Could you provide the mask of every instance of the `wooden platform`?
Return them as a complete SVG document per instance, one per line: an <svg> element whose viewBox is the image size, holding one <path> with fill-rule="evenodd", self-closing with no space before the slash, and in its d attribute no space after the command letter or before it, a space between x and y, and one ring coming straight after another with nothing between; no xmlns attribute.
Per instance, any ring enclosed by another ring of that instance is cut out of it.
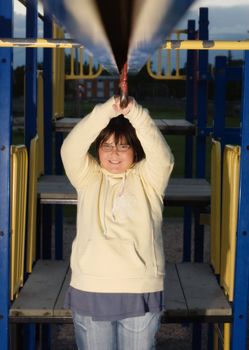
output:
<svg viewBox="0 0 249 350"><path fill-rule="evenodd" d="M162 323L169 323L185 321L202 322L231 322L232 318L232 311L231 307L218 284L216 278L213 274L209 265L196 263L182 263L178 264L166 264L165 292L165 301L166 309L162 318ZM69 266L68 262L62 261L40 260L36 264L32 273L25 284L18 297L13 304L9 311L10 321L16 323L25 322L48 323L46 322L64 323L72 323L71 311L63 307L65 294L69 284L70 278Z"/></svg>
<svg viewBox="0 0 249 350"><path fill-rule="evenodd" d="M163 134L180 135L194 135L195 133L195 125L191 123L184 119L155 119L156 124ZM54 123L54 127L55 131L60 132L69 132L80 120L80 118L70 117L66 117L68 118L63 118L55 120Z"/></svg>
<svg viewBox="0 0 249 350"><path fill-rule="evenodd" d="M192 205L193 206L207 206L210 202L210 184L204 179L194 179L178 178L180 179L171 178L169 182L164 201L165 205L172 206ZM41 176L38 181L38 196L41 204L77 204L77 195L75 190L65 175L48 175L46 176Z"/></svg>

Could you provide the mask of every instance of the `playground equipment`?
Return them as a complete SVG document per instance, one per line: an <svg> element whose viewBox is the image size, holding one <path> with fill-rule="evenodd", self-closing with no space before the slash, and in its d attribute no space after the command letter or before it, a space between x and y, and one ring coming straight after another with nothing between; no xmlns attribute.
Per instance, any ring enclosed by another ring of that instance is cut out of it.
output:
<svg viewBox="0 0 249 350"><path fill-rule="evenodd" d="M232 349L246 349L247 306L248 298L248 279L249 267L247 254L249 245L248 236L249 221L246 209L246 199L249 195L247 175L248 159L248 144L249 114L248 97L249 55L246 51L245 60L242 125L239 202L236 250L235 285L233 310L219 287L215 277L211 272L210 266L195 262L169 266L166 283L172 285L172 295L168 294L166 301L166 311L163 318L163 322L189 321L200 322L233 322ZM0 308L0 346L4 349L8 349L8 318L15 323L22 322L33 323L60 322L71 322L69 311L62 308L62 299L69 280L68 263L63 261L39 260L34 267L33 271L15 302L9 311L9 293L7 288L0 288L1 303ZM0 138L0 178L2 186L0 220L0 251L1 261L0 270L1 286L9 286L9 190L9 166L11 121L11 52L9 48L0 49L0 91L3 98L2 113L8 117L1 119ZM44 50L44 62L43 79L45 83L44 100L44 129L44 170L45 176L40 179L38 186L38 191L40 203L52 204L61 203L75 203L77 199L73 189L63 177L51 177L51 172L52 96L52 59L51 50ZM191 201L194 206L206 206L210 199L210 188L204 178L196 179L191 178L180 181L176 179L171 182L166 195L166 205L175 204L182 205ZM28 129L26 134L27 148L31 158L31 150L36 156L38 144L34 144L34 152L30 141L35 138L37 128L35 119L36 111L36 78L35 51L28 48L27 63L33 67L26 78L26 93L27 99L26 124ZM7 39L11 37L11 20L12 14L11 1L0 2L0 14L9 21L3 23L3 33ZM52 24L49 16L45 12L44 24L44 32L48 37L52 37ZM198 118L198 137L201 143L206 136L207 131L202 119ZM49 258L50 244L49 236L43 236L43 258ZM27 10L27 17L34 20L27 22L34 24L38 14L34 7ZM200 93L198 101L198 114L203 100L206 95ZM28 339L30 348L34 347L34 337L31 333ZM200 91L205 92L206 80L200 81ZM44 289L35 289L35 281L40 287L45 280ZM198 149L199 157L203 157L203 146ZM43 211L49 219L49 210L43 207ZM200 259L201 254L197 250L194 257ZM181 2L174 2L182 11ZM135 53L130 56L131 68ZM201 176L204 172L201 166L198 171ZM35 31L30 30L33 36L38 37ZM206 62L200 59L200 66ZM31 291L33 296L32 301L29 296ZM228 199L226 208L230 208ZM166 127L163 121L161 128ZM238 159L238 148L235 153ZM206 68L202 66L202 74ZM43 304L46 299L49 304ZM50 225L48 218L46 224ZM122 61L120 57L119 67ZM177 295L177 303L174 302ZM234 241L235 232L232 236ZM203 296L200 301L199 295ZM226 229L220 231L225 233Z"/></svg>

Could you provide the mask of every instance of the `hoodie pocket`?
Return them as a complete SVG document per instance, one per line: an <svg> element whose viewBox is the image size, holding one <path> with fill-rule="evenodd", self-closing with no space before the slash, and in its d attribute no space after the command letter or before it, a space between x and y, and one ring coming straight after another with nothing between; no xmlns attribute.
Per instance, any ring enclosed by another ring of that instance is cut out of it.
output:
<svg viewBox="0 0 249 350"><path fill-rule="evenodd" d="M142 275L146 270L146 266L136 250L133 242L128 240L112 239L103 239L99 238L90 240L89 240L82 256L79 260L80 269L82 273L87 274L101 278L134 278Z"/></svg>

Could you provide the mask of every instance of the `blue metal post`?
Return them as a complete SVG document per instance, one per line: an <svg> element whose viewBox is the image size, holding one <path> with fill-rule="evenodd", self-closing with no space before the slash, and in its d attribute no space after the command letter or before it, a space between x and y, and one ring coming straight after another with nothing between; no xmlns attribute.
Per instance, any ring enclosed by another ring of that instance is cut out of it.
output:
<svg viewBox="0 0 249 350"><path fill-rule="evenodd" d="M28 149L29 149L31 139L36 136L37 129L36 125L37 107L37 49L27 48L26 51L25 81L25 143ZM38 17L37 4L37 0L30 0L27 7L26 24L26 38L37 38L37 23Z"/></svg>
<svg viewBox="0 0 249 350"><path fill-rule="evenodd" d="M48 175L52 174L52 109L53 111L52 104L52 49L44 49L43 75L44 81L44 164L45 174ZM43 214L42 222L42 226L43 230L42 235L42 257L45 259L51 259L51 242L52 220L52 209L50 205L43 205L42 216ZM42 350L49 350L51 346L50 327L49 325L43 325L42 330ZM52 38L52 23L51 16L47 13L45 8L44 13L44 38Z"/></svg>
<svg viewBox="0 0 249 350"><path fill-rule="evenodd" d="M1 104L0 127L0 182L1 186L0 195L0 350L7 350L8 348L9 327L8 323L9 305L9 285L10 263L10 155L11 133L12 111L12 54L12 49L8 48L0 48L0 88ZM12 37L12 23L13 5L12 0L0 0L0 36L9 38Z"/></svg>
<svg viewBox="0 0 249 350"><path fill-rule="evenodd" d="M198 89L198 100L197 123L198 133L196 143L197 141L196 170L196 177L203 178L205 177L205 171L206 149L206 140L205 131L207 119L207 109L208 79L208 50L199 50L199 66ZM208 8L200 8L199 31L199 40L208 40L208 23L209 25L208 16Z"/></svg>
<svg viewBox="0 0 249 350"><path fill-rule="evenodd" d="M186 82L186 120L192 123L194 122L194 117L196 110L195 106L196 74L196 52L193 50L187 50L187 59ZM191 207L187 206L184 209L184 219L183 242L183 261L191 261L191 231L192 211ZM188 134L185 138L185 178L191 178L193 175L193 136ZM193 40L196 38L195 23L194 19L193 20L188 21L188 40Z"/></svg>
<svg viewBox="0 0 249 350"><path fill-rule="evenodd" d="M26 51L25 81L25 144L29 153L31 139L34 138L37 132L37 65L37 49L27 48ZM27 5L26 20L26 38L37 38L37 25L38 19L37 0L30 0ZM35 324L29 324L25 326L25 336L24 340L25 344L25 349L31 350L36 348L35 339Z"/></svg>
<svg viewBox="0 0 249 350"><path fill-rule="evenodd" d="M206 146L206 130L208 102L208 50L201 50L199 53L199 65L198 88L198 94L197 125L196 150L196 177L201 178L205 178ZM203 257L204 231L204 227L199 223L200 208L195 208L195 255L194 257L195 261L201 261ZM208 40L209 36L208 31L208 27L209 23L208 18L208 8L200 8L199 27L199 40ZM202 328L201 324L194 324L192 338L192 348L195 350L201 349Z"/></svg>
<svg viewBox="0 0 249 350"><path fill-rule="evenodd" d="M63 206L61 205L56 205L55 210L55 258L58 259L62 259L63 257ZM63 141L63 134L64 133L59 132L55 133L55 147L56 165L55 163L56 170L56 174L63 174L63 167L60 155L60 151Z"/></svg>
<svg viewBox="0 0 249 350"><path fill-rule="evenodd" d="M224 145L225 121L226 111L226 86L227 80L226 76L227 68L227 57L223 56L217 56L215 62L215 83L214 106L214 116L213 133L213 137L221 142L222 149L223 151Z"/></svg>
<svg viewBox="0 0 249 350"><path fill-rule="evenodd" d="M233 313L232 350L244 350L248 349L247 345L248 313L249 291L249 220L248 209L249 187L249 54L248 50L245 54L245 65L243 77L242 118L242 135L241 150L240 173L240 182L239 199L238 218L236 251L235 283Z"/></svg>
<svg viewBox="0 0 249 350"><path fill-rule="evenodd" d="M44 81L44 162L45 174L48 175L52 174L52 49L44 49L44 65L43 69ZM47 259L51 258L51 239L52 217L52 211L51 206L45 205L43 207L43 223L42 221L43 233L42 238L43 258ZM45 11L44 16L44 38L52 38L52 23L51 18Z"/></svg>
<svg viewBox="0 0 249 350"><path fill-rule="evenodd" d="M207 94L208 90L208 50L202 50L198 52L199 56L199 74L198 79L197 118L196 156L196 178L205 178L206 145L206 130L208 102ZM195 236L195 250L194 254L195 258L195 261L203 261L204 226L199 224L199 216L201 208L195 208L196 231ZM199 31L199 39L204 40L208 40L208 8L200 8Z"/></svg>

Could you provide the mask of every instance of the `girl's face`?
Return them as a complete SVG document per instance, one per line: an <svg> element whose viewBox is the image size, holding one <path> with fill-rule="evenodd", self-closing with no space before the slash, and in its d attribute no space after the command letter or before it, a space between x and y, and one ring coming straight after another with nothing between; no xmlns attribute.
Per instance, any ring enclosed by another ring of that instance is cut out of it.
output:
<svg viewBox="0 0 249 350"><path fill-rule="evenodd" d="M106 141L101 143L98 151L100 164L103 168L111 173L117 174L122 173L129 169L132 165L134 161L134 152L132 148L127 143L125 137L121 137L117 145L115 145L115 138L113 133Z"/></svg>

